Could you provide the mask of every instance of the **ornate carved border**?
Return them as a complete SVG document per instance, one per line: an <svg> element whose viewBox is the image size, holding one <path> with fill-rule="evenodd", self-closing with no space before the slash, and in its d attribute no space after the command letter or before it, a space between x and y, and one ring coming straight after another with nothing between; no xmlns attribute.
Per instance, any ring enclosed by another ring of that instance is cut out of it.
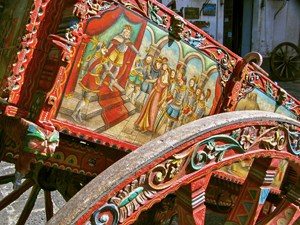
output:
<svg viewBox="0 0 300 225"><path fill-rule="evenodd" d="M256 157L273 157L287 160L299 175L299 153L298 137L300 129L300 124L296 121L277 114L253 111L246 112L239 112L225 113L200 120L181 127L145 145L122 159L92 181L73 199L51 220L48 224L69 223L76 222L81 224L96 223L104 219L125 224L133 222L138 216L140 212L150 207L156 202L164 198L167 194L172 193L182 186L210 174L212 171L235 162ZM74 207L75 203L84 196L90 196L76 210Z"/></svg>

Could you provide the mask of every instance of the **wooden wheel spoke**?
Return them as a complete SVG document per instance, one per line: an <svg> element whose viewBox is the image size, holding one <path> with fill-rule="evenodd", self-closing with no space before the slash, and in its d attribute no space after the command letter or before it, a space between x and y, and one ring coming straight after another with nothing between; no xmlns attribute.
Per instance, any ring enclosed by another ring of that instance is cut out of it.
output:
<svg viewBox="0 0 300 225"><path fill-rule="evenodd" d="M282 67L284 67L284 64L282 63L274 69L278 70Z"/></svg>
<svg viewBox="0 0 300 225"><path fill-rule="evenodd" d="M273 62L277 64L279 63L282 64L283 62L283 60L274 60Z"/></svg>
<svg viewBox="0 0 300 225"><path fill-rule="evenodd" d="M237 200L226 222L233 222L239 224L255 224L257 221L266 200L270 192L271 186L275 177L276 172L275 172L280 163L280 159L255 159L253 162L248 175L244 183ZM257 171L261 171L258 174Z"/></svg>
<svg viewBox="0 0 300 225"><path fill-rule="evenodd" d="M284 55L286 56L287 55L289 46L287 45L283 46L285 47Z"/></svg>
<svg viewBox="0 0 300 225"><path fill-rule="evenodd" d="M296 74L295 74L293 69L290 68L288 69L287 70L288 77L293 78L294 78Z"/></svg>
<svg viewBox="0 0 300 225"><path fill-rule="evenodd" d="M288 65L294 69L292 70L299 71L299 67L300 69L299 65L297 68L297 65L293 64Z"/></svg>
<svg viewBox="0 0 300 225"><path fill-rule="evenodd" d="M281 80L286 80L284 81L293 80L300 74L298 74L298 70L300 66L300 61L299 57L300 55L300 51L298 47L292 43L286 42L279 44L273 51L270 58L271 70L272 71L274 76Z"/></svg>
<svg viewBox="0 0 300 225"><path fill-rule="evenodd" d="M44 191L45 203L46 215L47 221L50 220L53 215L53 205L51 196L51 192L49 191L44 190L46 191Z"/></svg>
<svg viewBox="0 0 300 225"><path fill-rule="evenodd" d="M277 55L282 56L280 57L284 56L284 52L282 48L279 49L280 54L279 55L277 51Z"/></svg>
<svg viewBox="0 0 300 225"><path fill-rule="evenodd" d="M275 52L274 58L282 60L283 59L283 55L276 53Z"/></svg>
<svg viewBox="0 0 300 225"><path fill-rule="evenodd" d="M290 57L289 60L297 63L299 63L300 61L299 57L300 57L299 55L294 55ZM296 61L294 61L294 60L295 60Z"/></svg>
<svg viewBox="0 0 300 225"><path fill-rule="evenodd" d="M284 77L286 69L286 65L285 67L284 63L280 71L280 76L283 77Z"/></svg>
<svg viewBox="0 0 300 225"><path fill-rule="evenodd" d="M8 182L13 182L15 178L15 174L8 174L10 175L5 175L0 177L0 185L10 183Z"/></svg>
<svg viewBox="0 0 300 225"><path fill-rule="evenodd" d="M17 223L17 225L21 225L25 224L34 206L38 195L41 189L39 186L35 185L34 185L31 192L29 197L23 210Z"/></svg>
<svg viewBox="0 0 300 225"><path fill-rule="evenodd" d="M27 190L32 186L34 185L33 181L29 180L25 180L21 186L16 190L15 190L12 192L7 196L1 200L0 205L0 210L1 210L10 204L18 198Z"/></svg>

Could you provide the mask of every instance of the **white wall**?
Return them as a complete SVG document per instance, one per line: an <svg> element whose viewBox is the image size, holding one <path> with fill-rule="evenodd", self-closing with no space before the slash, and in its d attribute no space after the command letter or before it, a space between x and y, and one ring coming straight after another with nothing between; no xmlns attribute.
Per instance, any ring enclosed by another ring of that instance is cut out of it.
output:
<svg viewBox="0 0 300 225"><path fill-rule="evenodd" d="M244 46L241 48L245 54L249 51L259 51L264 57L268 57L274 48L279 44L283 42L291 42L300 47L300 0L288 0L284 8L279 12L275 18L274 17L277 12L286 0L253 0L253 9L244 8L244 15L248 13L253 13L252 25L252 32L249 33L243 32L243 35L249 35L250 42L243 37ZM198 20L210 22L210 27L206 28L203 28L203 30L214 37L219 43L223 44L224 6L220 4L221 0L212 0L208 3L217 5L216 16L204 16L201 14ZM200 10L205 0L176 0L176 6L178 11L183 7L199 7ZM166 5L173 0L162 0L162 4ZM245 11L246 10L254 10L251 12ZM262 4L263 1L266 4ZM250 22L248 26L251 26Z"/></svg>
<svg viewBox="0 0 300 225"><path fill-rule="evenodd" d="M203 16L201 12L199 19L198 17L198 19L191 20L192 22L197 20L201 21L205 21L210 23L210 26L207 28L203 28L204 31L210 35L219 42L222 43L223 41L223 20L224 16L223 11L224 13L223 7L220 3L220 0L212 0L208 3L211 4L216 4L216 15L214 16ZM204 2L205 4L205 0L176 0L176 8L179 12L182 7L198 7L200 11ZM162 3L165 5L172 1L170 0L162 0Z"/></svg>
<svg viewBox="0 0 300 225"><path fill-rule="evenodd" d="M267 2L263 8L261 4L262 0L255 0L253 8L253 18L252 41L252 51L259 51L263 56L268 57L274 48L279 44L283 42L291 42L295 44L299 47L300 41L299 42L300 30L300 0L292 0L288 1L283 9L275 16L276 13L280 8L283 5L284 1L272 0L264 0Z"/></svg>

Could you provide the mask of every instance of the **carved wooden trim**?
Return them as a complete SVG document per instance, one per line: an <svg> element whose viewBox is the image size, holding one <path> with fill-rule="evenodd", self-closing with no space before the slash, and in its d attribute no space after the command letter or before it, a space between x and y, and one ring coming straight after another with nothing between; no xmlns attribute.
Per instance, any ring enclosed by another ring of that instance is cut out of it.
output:
<svg viewBox="0 0 300 225"><path fill-rule="evenodd" d="M8 102L13 104L17 104L20 97L20 92L24 83L24 76L28 66L31 60L36 46L38 42L37 37L38 32L41 22L45 16L45 10L50 0L37 0L33 2L32 11L28 14L30 14L29 18L30 18L29 22L26 26L26 34L23 36L21 44L22 48L17 54L18 56L18 61L13 64L13 75L8 79L10 80L8 89L10 90L10 96Z"/></svg>
<svg viewBox="0 0 300 225"><path fill-rule="evenodd" d="M77 221L83 223L95 219L95 213L100 212L104 215L111 215L104 212L109 208L104 204L114 205L115 212L126 206L120 203L132 195L131 200L126 204L132 204L136 207L128 207L130 213L124 218L124 214L119 214L118 221L121 217L124 225L135 220L141 211L145 210L168 194L189 183L209 174L214 170L238 161L255 157L273 157L288 160L291 166L299 173L298 167L300 163L298 152L291 149L289 143L291 143L289 132L278 132L285 136L286 142L279 141L278 143L285 143L285 148L280 148L277 143L274 148L269 149L262 143L269 142L268 136L264 131L277 128L295 126L299 131L300 123L286 117L271 113L247 111L248 112L238 112L226 113L202 119L172 131L161 137L141 147L137 150L123 158L92 181L73 199L48 223L50 224L69 223ZM251 141L252 132L236 132L239 128L243 129L255 127L256 138ZM82 203L78 209L74 208L75 202L78 202L77 198L81 198L89 196L86 202ZM122 199L117 203L111 201L115 195ZM249 146L243 141L243 136L251 142ZM142 178L144 184L155 184L153 185L138 185ZM222 138L208 141L211 136ZM224 140L224 135L231 137ZM116 220L114 216L107 218ZM247 150L242 146L248 146ZM80 211L86 206L86 210ZM93 206L89 205L93 202Z"/></svg>

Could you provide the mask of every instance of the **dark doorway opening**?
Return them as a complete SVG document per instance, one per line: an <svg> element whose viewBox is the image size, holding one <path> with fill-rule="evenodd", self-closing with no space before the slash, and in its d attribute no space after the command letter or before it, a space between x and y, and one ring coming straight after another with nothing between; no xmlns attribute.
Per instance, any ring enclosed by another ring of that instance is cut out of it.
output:
<svg viewBox="0 0 300 225"><path fill-rule="evenodd" d="M239 55L241 55L242 34L243 14L243 1L239 0L226 0L224 6L224 24L223 43L224 45L234 52Z"/></svg>

